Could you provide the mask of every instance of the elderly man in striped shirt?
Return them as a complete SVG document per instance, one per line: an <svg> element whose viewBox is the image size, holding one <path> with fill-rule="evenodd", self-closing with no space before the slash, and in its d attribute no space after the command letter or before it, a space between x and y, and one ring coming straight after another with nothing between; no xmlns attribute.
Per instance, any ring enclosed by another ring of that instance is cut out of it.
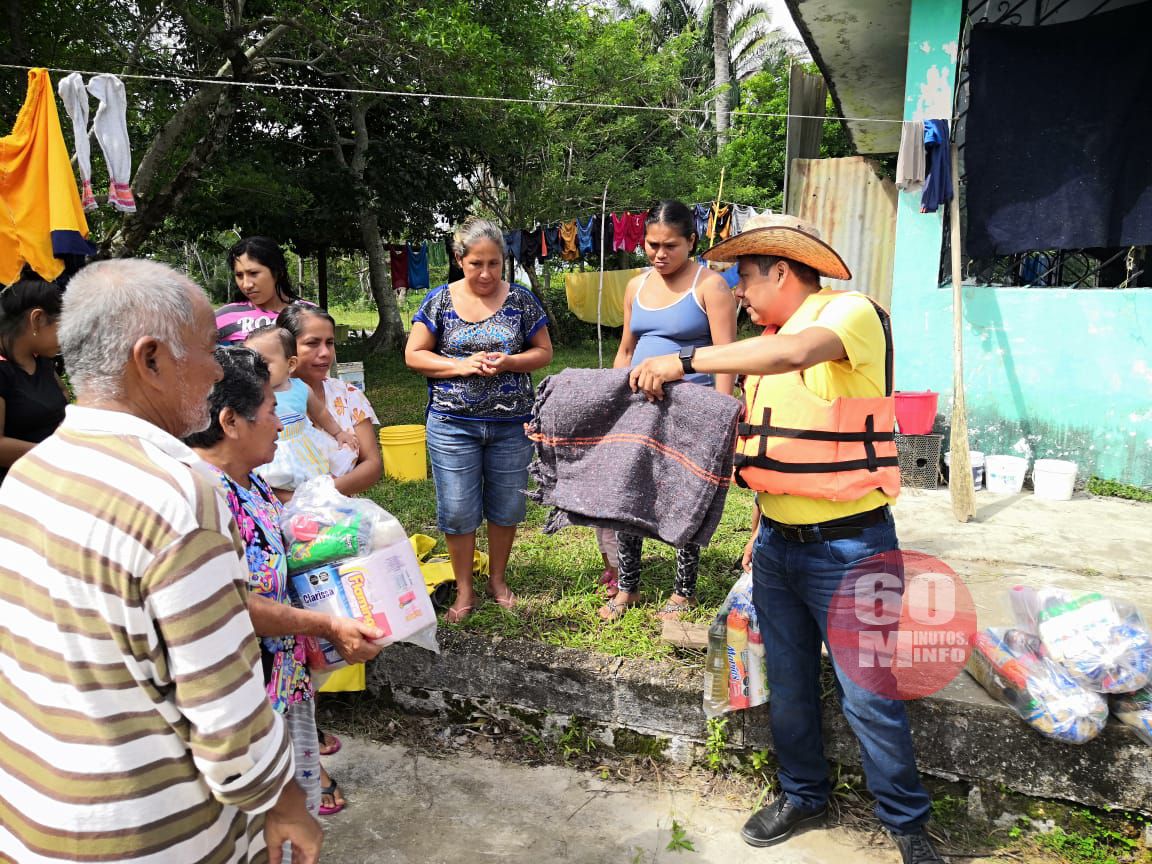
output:
<svg viewBox="0 0 1152 864"><path fill-rule="evenodd" d="M292 754L284 724L268 703L259 672L259 652L245 604L247 576L229 512L192 452L178 439L207 426L207 395L221 373L212 356L217 336L211 307L203 292L185 277L158 263L134 259L94 263L72 279L64 303L59 336L78 405L70 406L61 429L19 461L0 490L0 859L27 862L133 862L137 864L278 861L287 843L297 864L313 864L319 855L320 831L292 777Z"/></svg>

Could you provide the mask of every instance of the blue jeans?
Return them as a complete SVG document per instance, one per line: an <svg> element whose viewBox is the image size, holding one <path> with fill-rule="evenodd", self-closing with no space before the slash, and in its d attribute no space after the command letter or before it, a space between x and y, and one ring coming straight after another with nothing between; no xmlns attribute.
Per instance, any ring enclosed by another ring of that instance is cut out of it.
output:
<svg viewBox="0 0 1152 864"><path fill-rule="evenodd" d="M461 535L475 532L483 519L500 526L515 526L524 520L526 512L527 467L532 454L532 446L519 422L511 422L453 419L429 412L427 419L427 444L436 492L438 529L444 534Z"/></svg>
<svg viewBox="0 0 1152 864"><path fill-rule="evenodd" d="M829 604L851 565L872 555L899 548L890 512L886 521L863 529L857 537L808 543L787 540L762 519L753 554L753 599L765 646L767 679L770 690L770 720L782 791L795 806L806 809L822 808L830 796L829 767L823 751L820 687L821 643L826 641ZM834 664L843 712L860 744L866 784L876 800L876 816L895 833L915 833L931 815L931 801L919 777L904 703L863 689Z"/></svg>

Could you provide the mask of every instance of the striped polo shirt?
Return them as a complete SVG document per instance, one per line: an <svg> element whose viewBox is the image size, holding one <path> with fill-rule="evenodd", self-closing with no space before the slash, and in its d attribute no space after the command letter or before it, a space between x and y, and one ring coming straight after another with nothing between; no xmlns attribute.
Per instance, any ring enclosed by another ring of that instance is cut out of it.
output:
<svg viewBox="0 0 1152 864"><path fill-rule="evenodd" d="M69 405L61 428L17 463L0 489L0 859L24 862L241 862L265 859L262 813L272 806L291 775L292 759L284 724L268 703L262 680L258 646L246 608L246 575L231 515L197 456L181 442L144 420L125 413Z"/></svg>

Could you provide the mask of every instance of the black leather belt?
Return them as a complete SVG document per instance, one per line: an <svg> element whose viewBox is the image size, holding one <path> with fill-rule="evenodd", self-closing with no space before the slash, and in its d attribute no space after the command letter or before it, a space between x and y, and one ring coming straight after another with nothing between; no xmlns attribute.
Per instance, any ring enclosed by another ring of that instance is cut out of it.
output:
<svg viewBox="0 0 1152 864"><path fill-rule="evenodd" d="M842 518L813 524L795 525L780 523L766 517L762 517L763 521L775 532L788 541L799 543L810 543L851 538L860 535L867 528L887 521L891 518L888 504L874 509Z"/></svg>

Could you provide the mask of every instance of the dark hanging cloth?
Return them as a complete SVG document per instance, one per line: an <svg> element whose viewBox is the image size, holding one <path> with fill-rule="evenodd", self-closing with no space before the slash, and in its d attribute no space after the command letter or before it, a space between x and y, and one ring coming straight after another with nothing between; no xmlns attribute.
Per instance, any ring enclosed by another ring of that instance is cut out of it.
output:
<svg viewBox="0 0 1152 864"><path fill-rule="evenodd" d="M947 120L925 120L924 125L924 153L926 172L921 201L921 213L935 213L941 205L950 202L953 196L953 186L951 170L951 153L949 127Z"/></svg>
<svg viewBox="0 0 1152 864"><path fill-rule="evenodd" d="M430 288L429 264L428 243L421 243L417 246L410 243L407 246L408 270L408 285L412 290Z"/></svg>
<svg viewBox="0 0 1152 864"><path fill-rule="evenodd" d="M1038 27L975 25L970 44L971 104L967 125L965 155L967 176L968 254L979 257L1034 250L1143 245L1152 243L1152 162L1147 149L1152 136L1152 112L1147 104L1152 87L1152 53L1148 49L1148 34L1152 32L1152 4L1143 3L1069 23Z"/></svg>
<svg viewBox="0 0 1152 864"><path fill-rule="evenodd" d="M449 236L444 238L444 244L448 260L448 282L454 282L463 278L463 271L456 260L455 253L452 246L452 237Z"/></svg>
<svg viewBox="0 0 1152 864"><path fill-rule="evenodd" d="M555 261L560 259L561 247L559 228L559 223L544 227L544 240L547 247L547 259Z"/></svg>
<svg viewBox="0 0 1152 864"><path fill-rule="evenodd" d="M538 225L532 229L526 229L521 232L521 256L518 260L525 269L535 267L537 261L542 259L542 230Z"/></svg>
<svg viewBox="0 0 1152 864"><path fill-rule="evenodd" d="M612 251L614 246L614 229L613 220L610 215L605 218L599 216L595 217L598 221L598 226L594 231L594 255L598 257L601 254L602 248L605 253ZM603 247L601 247L601 234L603 237Z"/></svg>
<svg viewBox="0 0 1152 864"><path fill-rule="evenodd" d="M408 247L403 244L390 244L388 247L390 255L390 271L393 291L399 291L408 287Z"/></svg>
<svg viewBox="0 0 1152 864"><path fill-rule="evenodd" d="M517 230L504 233L504 237L506 252L506 257L510 257L519 262L521 258L522 230Z"/></svg>
<svg viewBox="0 0 1152 864"><path fill-rule="evenodd" d="M708 236L708 228L711 205L707 203L698 203L693 206L693 216L695 231L697 235L698 239L702 240Z"/></svg>

